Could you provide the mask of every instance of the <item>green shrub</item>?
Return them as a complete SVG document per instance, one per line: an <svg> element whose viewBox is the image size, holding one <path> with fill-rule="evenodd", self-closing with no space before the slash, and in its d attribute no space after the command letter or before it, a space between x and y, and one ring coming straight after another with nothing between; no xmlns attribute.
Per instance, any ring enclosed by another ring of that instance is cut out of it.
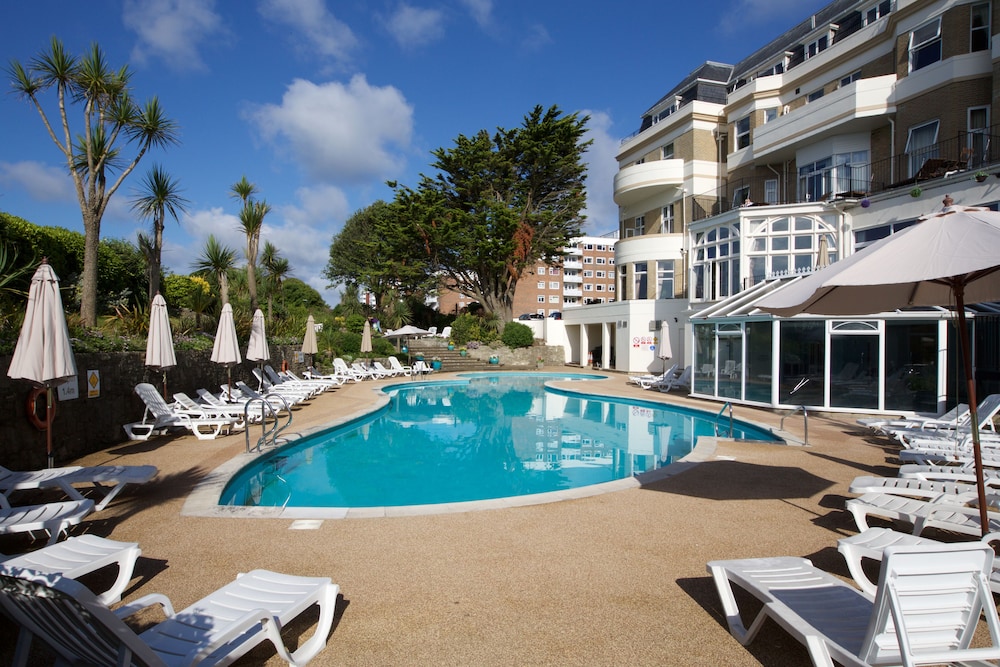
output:
<svg viewBox="0 0 1000 667"><path fill-rule="evenodd" d="M516 322L508 322L504 328L501 338L501 341L507 346L512 349L531 347L534 342L534 337L533 330L529 326Z"/></svg>
<svg viewBox="0 0 1000 667"><path fill-rule="evenodd" d="M482 339L479 317L466 313L458 316L452 324L451 339L458 345L464 345L470 341L477 341Z"/></svg>

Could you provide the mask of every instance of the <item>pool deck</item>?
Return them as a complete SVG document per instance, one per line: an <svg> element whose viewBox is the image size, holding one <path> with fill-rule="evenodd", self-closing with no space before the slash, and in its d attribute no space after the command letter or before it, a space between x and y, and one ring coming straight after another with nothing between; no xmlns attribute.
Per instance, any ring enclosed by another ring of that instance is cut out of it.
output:
<svg viewBox="0 0 1000 667"><path fill-rule="evenodd" d="M454 507L432 513L401 508L338 517L307 512L251 518L254 512L218 510L205 504L245 454L243 433L204 442L192 436L168 436L118 445L71 463L80 465L153 464L161 471L152 483L129 490L75 530L138 543L143 550L126 601L154 592L167 594L178 609L232 580L237 573L259 568L330 578L341 586L338 616L327 647L311 665L741 665L796 666L810 663L802 646L771 623L745 648L728 634L715 589L704 567L708 560L778 555L804 556L833 573L850 578L836 547L837 538L857 533L844 507L849 483L856 475L894 475L898 465L891 442L866 435L849 415L809 415L809 446L802 446L802 414L785 420L792 446L708 439L695 450L693 460L638 481L625 479L604 490L573 493L559 502L498 504L476 512ZM361 415L378 402L380 381L346 385L295 411L294 430L303 434ZM720 404L647 391L627 384L625 375L614 374L592 386L601 393L719 411ZM735 418L777 428L784 414L735 406ZM10 663L15 630L8 620L0 618L0 664ZM238 661L238 665L285 664L265 645ZM0 537L0 551L11 554L31 547L23 537ZM35 664L44 664L45 650L34 651ZM573 382L573 391L592 383Z"/></svg>

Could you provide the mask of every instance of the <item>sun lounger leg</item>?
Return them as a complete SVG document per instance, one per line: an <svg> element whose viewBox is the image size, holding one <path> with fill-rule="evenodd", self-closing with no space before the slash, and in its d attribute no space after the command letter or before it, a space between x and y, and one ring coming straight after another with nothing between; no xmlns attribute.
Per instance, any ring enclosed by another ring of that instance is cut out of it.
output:
<svg viewBox="0 0 1000 667"><path fill-rule="evenodd" d="M735 638L744 646L748 645L756 635L768 614L766 605L760 610L748 629L744 626L736 600L732 589L732 585L727 576L724 568L712 566L711 571L723 608L730 633Z"/></svg>

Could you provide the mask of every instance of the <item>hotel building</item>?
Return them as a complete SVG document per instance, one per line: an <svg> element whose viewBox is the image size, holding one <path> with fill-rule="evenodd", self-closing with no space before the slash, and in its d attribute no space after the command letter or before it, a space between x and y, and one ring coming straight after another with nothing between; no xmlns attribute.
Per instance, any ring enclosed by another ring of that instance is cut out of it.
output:
<svg viewBox="0 0 1000 667"><path fill-rule="evenodd" d="M776 407L802 405L829 410L934 411L961 398L953 313L945 308L905 310L857 318L773 317L753 307L756 300L799 276L839 260L941 208L946 195L957 204L996 207L1000 199L1000 133L991 121L1000 89L996 2L969 0L836 0L734 65L704 62L643 113L637 131L620 143L614 189L621 238L615 248L619 300L566 312L564 336L568 362L585 364L594 348L612 350L606 367L635 373L661 369L655 350L661 321L669 323L675 360L695 367L694 395ZM981 393L1000 390L999 311L989 303L968 307L975 327L977 379Z"/></svg>

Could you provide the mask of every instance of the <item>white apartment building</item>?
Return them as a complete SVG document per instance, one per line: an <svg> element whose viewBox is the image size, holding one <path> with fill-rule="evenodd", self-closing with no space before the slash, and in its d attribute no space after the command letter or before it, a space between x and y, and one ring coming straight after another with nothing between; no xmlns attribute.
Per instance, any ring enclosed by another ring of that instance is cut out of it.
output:
<svg viewBox="0 0 1000 667"><path fill-rule="evenodd" d="M829 410L882 411L933 411L960 398L952 313L946 309L900 311L863 318L773 317L754 308L754 301L788 280L848 256L865 245L914 223L920 215L939 210L947 194L958 204L996 207L1000 199L1000 134L992 124L993 106L1000 92L995 2L977 0L836 0L734 65L704 62L644 113L638 131L621 142L614 185L621 237L614 250L619 281L618 302L581 308L566 315L567 361L585 364L593 349L611 350L603 367L632 372L661 369L655 350L660 321L669 322L675 358L695 367L694 395L776 407L802 405ZM985 335L997 329L997 308L981 303L969 309L976 325L978 381L986 391L1000 389L997 342Z"/></svg>

